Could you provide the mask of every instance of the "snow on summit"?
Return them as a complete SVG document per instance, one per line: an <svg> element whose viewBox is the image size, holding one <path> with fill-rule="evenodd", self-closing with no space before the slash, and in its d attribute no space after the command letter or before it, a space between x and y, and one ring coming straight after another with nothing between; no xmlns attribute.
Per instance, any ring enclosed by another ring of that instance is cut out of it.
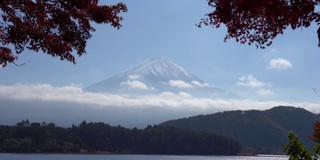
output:
<svg viewBox="0 0 320 160"><path fill-rule="evenodd" d="M157 58L148 60L141 63L134 67L128 70L123 74L130 75L144 75L142 76L153 78L164 81L175 80L185 80L189 81L192 80L196 80L200 81L200 80L180 66L165 58L161 57L162 58Z"/></svg>

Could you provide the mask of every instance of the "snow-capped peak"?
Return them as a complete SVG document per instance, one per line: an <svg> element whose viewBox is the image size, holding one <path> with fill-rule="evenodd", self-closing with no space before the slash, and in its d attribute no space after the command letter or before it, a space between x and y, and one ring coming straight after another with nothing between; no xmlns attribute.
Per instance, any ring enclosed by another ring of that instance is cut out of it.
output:
<svg viewBox="0 0 320 160"><path fill-rule="evenodd" d="M165 81L182 79L183 80L190 81L194 80L201 81L190 73L180 66L165 58L161 57L159 58L151 59L143 62L131 68L122 74L129 75L141 75L141 76L155 79Z"/></svg>
<svg viewBox="0 0 320 160"><path fill-rule="evenodd" d="M194 76L183 68L169 60L165 58L161 57L145 61L131 68L126 71L104 80L96 83L92 85L85 88L86 91L95 92L100 92L116 94L122 94L134 96L144 95L149 94L174 93L179 93L183 92L193 96L206 97L214 97L218 98L225 97L237 97L224 91L210 84L204 82L198 78Z"/></svg>

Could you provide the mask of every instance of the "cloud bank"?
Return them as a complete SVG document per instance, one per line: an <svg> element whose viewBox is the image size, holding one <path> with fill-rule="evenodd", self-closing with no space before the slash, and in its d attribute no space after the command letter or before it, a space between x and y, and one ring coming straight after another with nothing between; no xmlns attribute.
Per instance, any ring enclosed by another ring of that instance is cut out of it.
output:
<svg viewBox="0 0 320 160"><path fill-rule="evenodd" d="M154 120L160 122L171 119L180 118L184 118L181 116L190 116L200 114L208 114L220 111L233 110L244 110L257 109L262 110L271 108L275 106L284 105L300 107L316 112L320 111L318 104L308 103L294 103L271 101L259 101L244 99L243 100L223 99L197 98L185 92L175 93L165 92L155 95L148 95L131 97L127 95L119 95L84 92L81 87L75 86L69 86L57 87L47 84L34 84L32 85L20 84L10 86L0 85L0 97L6 104L1 105L2 113L0 113L0 117L14 117L19 119L26 118L41 111L45 112L49 115L61 119L71 116L80 119L87 119L91 116L95 118L104 120L109 117L108 121L125 121L122 123L127 123L138 119L143 125ZM260 86L265 83L258 83L252 86ZM260 90L265 94L270 94L265 90ZM26 110L25 113L20 110ZM86 114L91 113L90 116ZM247 77L243 79L249 79ZM127 124L121 124L125 126ZM41 112L41 114L46 115Z"/></svg>

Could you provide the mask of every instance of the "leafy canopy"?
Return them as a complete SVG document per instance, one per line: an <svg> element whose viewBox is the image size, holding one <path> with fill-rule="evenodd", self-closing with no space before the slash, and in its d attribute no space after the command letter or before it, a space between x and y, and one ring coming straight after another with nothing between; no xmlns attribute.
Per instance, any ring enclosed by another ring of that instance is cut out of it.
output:
<svg viewBox="0 0 320 160"><path fill-rule="evenodd" d="M288 132L288 139L289 141L284 145L284 149L287 153L288 156L289 154L289 160L316 160L320 157L317 156L320 155L320 121L316 121L313 126L313 133L310 137L311 140L316 143L313 147L314 153L316 154L313 154L309 151L306 148L300 141L295 133L291 132L293 131Z"/></svg>
<svg viewBox="0 0 320 160"><path fill-rule="evenodd" d="M208 5L214 8L213 12L206 14L206 17L202 19L198 25L199 28L203 25L219 28L222 23L227 26L227 34L224 41L231 38L235 38L237 42L244 44L248 43L249 45L254 44L258 47L264 48L272 44L272 41L277 35L282 34L287 27L291 27L293 30L300 27L309 27L312 22L320 23L320 14L314 9L320 4L320 0L208 0ZM320 28L319 27L318 33L318 37L320 41Z"/></svg>
<svg viewBox="0 0 320 160"><path fill-rule="evenodd" d="M125 4L121 3L114 5L98 5L98 0L0 0L0 27L0 63L4 68L9 63L13 63L17 59L17 55L26 49L37 51L41 50L43 52L50 55L60 57L61 60L66 60L75 63L75 58L72 52L75 51L80 56L85 53L86 53L85 48L87 40L91 37L91 32L96 31L89 22L95 22L99 24L104 23L108 23L112 26L118 29L121 27L120 22L124 19L119 14L128 10ZM10 46L14 48L16 54L12 53Z"/></svg>
<svg viewBox="0 0 320 160"><path fill-rule="evenodd" d="M316 157L310 153L302 143L301 143L296 134L291 131L289 133L288 131L288 136L289 142L288 142L284 145L284 149L287 153L288 156L289 154L289 160L311 160L315 159L316 160Z"/></svg>

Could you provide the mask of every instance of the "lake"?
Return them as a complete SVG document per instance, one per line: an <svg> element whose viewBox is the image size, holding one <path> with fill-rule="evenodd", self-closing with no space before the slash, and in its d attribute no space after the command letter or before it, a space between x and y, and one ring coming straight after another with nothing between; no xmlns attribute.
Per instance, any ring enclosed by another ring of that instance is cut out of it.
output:
<svg viewBox="0 0 320 160"><path fill-rule="evenodd" d="M288 160L287 156L270 155L248 156L182 156L160 155L111 155L77 154L12 154L0 153L0 160Z"/></svg>

